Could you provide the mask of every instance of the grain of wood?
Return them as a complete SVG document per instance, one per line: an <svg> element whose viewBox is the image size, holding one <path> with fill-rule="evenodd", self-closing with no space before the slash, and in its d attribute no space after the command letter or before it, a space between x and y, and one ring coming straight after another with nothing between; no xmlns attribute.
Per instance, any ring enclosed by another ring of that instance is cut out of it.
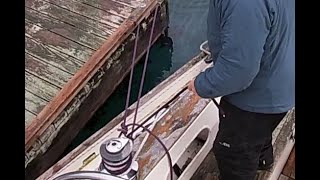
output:
<svg viewBox="0 0 320 180"><path fill-rule="evenodd" d="M34 94L35 94L43 99L44 99L49 102L58 92L61 89L40 78L27 72L25 72L25 89Z"/></svg>
<svg viewBox="0 0 320 180"><path fill-rule="evenodd" d="M42 28L50 31L60 35L68 39L75 41L84 46L86 46L92 49L98 49L102 43L103 43L104 39L93 34L88 33L82 30L71 25L55 19L53 19L48 16L28 8L25 8L25 20L32 24L36 24L38 26L42 27Z"/></svg>
<svg viewBox="0 0 320 180"><path fill-rule="evenodd" d="M124 18L128 18L133 10L135 9L131 7L120 3L117 2L119 1L101 0L77 0L77 1L91 6L102 10L107 12L111 14L117 15Z"/></svg>
<svg viewBox="0 0 320 180"><path fill-rule="evenodd" d="M77 72L84 63L85 62L83 62L72 57L59 51L44 44L38 41L28 37L26 37L25 40L25 48L26 46L25 52L35 57L36 57L42 61L52 65L73 75Z"/></svg>
<svg viewBox="0 0 320 180"><path fill-rule="evenodd" d="M42 79L47 81L56 86L61 88L66 84L69 79L71 79L72 75L53 66L44 62L43 62L36 58L26 53L25 54L25 69L27 72L32 74Z"/></svg>
<svg viewBox="0 0 320 180"><path fill-rule="evenodd" d="M73 41L67 39L59 35L44 29L41 27L37 25L29 23L30 22L25 22L25 34L26 36L34 39L41 42L46 45L59 51L69 55L80 60L86 61L84 60L88 59L93 53L93 50L87 47L81 45Z"/></svg>
<svg viewBox="0 0 320 180"><path fill-rule="evenodd" d="M77 13L81 15L97 21L101 23L103 23L115 28L118 28L124 20L125 19L121 17L116 15L111 14L107 12L79 2L77 2L73 0L44 0L46 1L59 6L73 12Z"/></svg>
<svg viewBox="0 0 320 180"><path fill-rule="evenodd" d="M294 179L295 177L295 147L294 147L290 155L284 168L282 173L286 176L287 176Z"/></svg>
<svg viewBox="0 0 320 180"><path fill-rule="evenodd" d="M30 8L40 13L47 15L52 18L58 20L59 20L76 27L85 31L106 39L109 36L114 32L115 32L116 28L107 25L88 18L75 13L60 7L54 4L51 4L45 1L30 0L26 0L25 3L26 7Z"/></svg>
<svg viewBox="0 0 320 180"><path fill-rule="evenodd" d="M294 180L294 179L281 174L279 178L277 179L280 180Z"/></svg>
<svg viewBox="0 0 320 180"><path fill-rule="evenodd" d="M42 99L30 92L26 91L25 92L25 109L26 109L31 112L35 114L38 114L44 107L47 103L48 102Z"/></svg>
<svg viewBox="0 0 320 180"><path fill-rule="evenodd" d="M132 0L131 1L125 0L112 0L110 1L115 2L122 5L128 6L132 8L136 8L138 3L138 1Z"/></svg>
<svg viewBox="0 0 320 180"><path fill-rule="evenodd" d="M36 115L27 110L25 110L25 127L26 127L30 124L32 120Z"/></svg>

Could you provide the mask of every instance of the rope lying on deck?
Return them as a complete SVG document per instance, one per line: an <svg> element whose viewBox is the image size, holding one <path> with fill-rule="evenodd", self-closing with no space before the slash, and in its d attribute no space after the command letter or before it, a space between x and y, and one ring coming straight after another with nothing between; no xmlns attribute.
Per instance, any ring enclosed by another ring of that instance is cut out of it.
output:
<svg viewBox="0 0 320 180"><path fill-rule="evenodd" d="M149 39L148 46L145 59L142 76L140 84L138 96L135 111L133 123L129 124L126 124L126 120L128 115L128 111L130 96L131 89L133 76L133 73L135 62L137 48L139 35L140 25L137 26L137 29L135 42L133 54L131 67L130 78L128 88L124 118L122 123L121 124L121 129L118 130L120 131L119 138L122 134L128 138L132 139L134 137L132 137L135 131L140 128L145 129L143 130L147 132L155 138L162 146L163 147L168 158L170 169L170 176L171 180L173 180L173 169L172 160L169 151L163 142L151 131L143 125L145 122L138 124L136 122L138 110L142 93L147 66L149 55L150 50L152 42L153 34L156 20L158 11L159 5L157 5L155 10ZM132 130L128 135L128 127L132 125ZM139 127L135 129L135 126Z"/></svg>

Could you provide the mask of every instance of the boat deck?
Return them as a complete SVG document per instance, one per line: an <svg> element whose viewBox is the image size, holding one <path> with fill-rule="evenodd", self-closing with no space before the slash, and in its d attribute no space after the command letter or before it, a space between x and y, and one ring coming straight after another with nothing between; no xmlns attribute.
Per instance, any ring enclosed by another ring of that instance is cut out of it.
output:
<svg viewBox="0 0 320 180"><path fill-rule="evenodd" d="M204 63L204 59L210 58L201 53L172 75L142 97L140 107L138 111L139 117L138 124L145 122L150 118L160 117L154 125L153 132L164 144L169 149L172 160L174 164L176 177L183 179L212 179L218 174L217 167L213 155L210 151L218 126L218 118L210 118L218 115L218 112L213 103L206 99L200 99L185 89L185 85L195 76L209 65ZM121 121L123 120L124 112L122 112L108 124L93 135L41 175L38 180L51 179L62 174L75 171L95 170L101 164L100 150L100 146L106 139L118 136ZM139 179L166 179L169 174L169 168L167 158L163 149L157 141L151 136L145 137L147 133L142 133L139 137L135 139L133 150L139 165ZM286 171L289 175L292 168L286 168L280 167L287 161L290 151L286 150L293 146L294 142L291 138L294 131L294 111L290 111L273 133L273 138L276 170L289 169ZM127 122L130 124L133 120L134 110L136 106L134 104L129 107ZM262 177L256 180L265 180L270 179L270 175L278 174L273 171L262 173ZM162 110L168 110L168 112L161 115Z"/></svg>
<svg viewBox="0 0 320 180"><path fill-rule="evenodd" d="M168 112L155 123L153 130L154 134L160 138L167 148L172 149L173 146L184 148L183 146L176 145L176 142L184 132L188 131L189 127L193 125L196 118L203 110L209 102L209 100L199 98L185 89L185 84L207 66L203 61L208 58L204 54L200 54L185 65L141 98L139 111L138 112L139 116L138 123L147 120L163 108L168 108ZM118 129L123 118L124 112L122 112L109 123L64 157L39 177L38 180L52 179L59 174L79 170L92 170L99 166L101 160L99 155L100 146L107 139L111 137L115 137L119 135ZM137 160L139 164L139 179L143 179L147 177L155 167L165 159L165 167L169 170L164 150L155 139L151 136L145 139L146 133L142 133L135 141L134 152L137 156ZM129 107L127 123L132 123L136 102ZM172 154L173 162L178 157ZM145 145L138 151L141 144ZM193 69L192 72L188 70ZM144 141L146 143L140 143ZM169 172L161 174L167 174Z"/></svg>
<svg viewBox="0 0 320 180"><path fill-rule="evenodd" d="M148 0L25 0L25 128L26 132L25 145L25 167L40 154L44 154L51 146L54 139L59 136L69 139L63 139L63 145L51 152L52 159L46 159L47 163L46 167L52 164L61 153L65 147L90 118L95 110L105 101L129 71L131 60L136 27L140 25L139 47L137 51L136 62L140 59L145 52L147 47L154 13L156 6L160 5L156 20L152 43L162 34L167 27L168 21L166 1ZM60 132L67 124L70 128ZM66 132L71 133L66 136Z"/></svg>

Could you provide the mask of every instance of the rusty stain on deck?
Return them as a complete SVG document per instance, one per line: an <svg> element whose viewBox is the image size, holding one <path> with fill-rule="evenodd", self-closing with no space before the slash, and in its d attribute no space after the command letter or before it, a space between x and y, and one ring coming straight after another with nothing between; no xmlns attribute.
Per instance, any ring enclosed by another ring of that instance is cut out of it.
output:
<svg viewBox="0 0 320 180"><path fill-rule="evenodd" d="M179 96L177 100L171 106L169 111L156 125L153 130L153 131L164 143L168 149L171 147L193 121L200 113L205 107L209 101L205 99L202 99L190 93L190 91L186 90ZM160 160L165 154L164 150L160 143L151 136L149 136L140 153L137 159L140 167L139 174L139 178L143 179L145 177L149 174L152 169Z"/></svg>

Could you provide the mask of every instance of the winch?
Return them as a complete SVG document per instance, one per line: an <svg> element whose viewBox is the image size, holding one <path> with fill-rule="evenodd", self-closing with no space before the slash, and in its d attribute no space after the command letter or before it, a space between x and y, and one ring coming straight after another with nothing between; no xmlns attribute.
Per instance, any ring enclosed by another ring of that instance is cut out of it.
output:
<svg viewBox="0 0 320 180"><path fill-rule="evenodd" d="M133 141L128 138L124 137L121 137L117 138L113 138L108 140L100 146L100 154L102 158L102 161L99 169L101 172L105 172L114 175L130 180L134 180L137 178L138 164L136 161L133 161L132 148L133 150Z"/></svg>
<svg viewBox="0 0 320 180"><path fill-rule="evenodd" d="M133 142L131 139L124 137L120 137L118 138L113 138L109 139L103 143L100 147L100 153L102 160L100 165L97 171L79 171L67 173L55 178L55 180L60 180L83 179L106 180L137 180L138 166L137 160L134 162L132 152L133 146Z"/></svg>

